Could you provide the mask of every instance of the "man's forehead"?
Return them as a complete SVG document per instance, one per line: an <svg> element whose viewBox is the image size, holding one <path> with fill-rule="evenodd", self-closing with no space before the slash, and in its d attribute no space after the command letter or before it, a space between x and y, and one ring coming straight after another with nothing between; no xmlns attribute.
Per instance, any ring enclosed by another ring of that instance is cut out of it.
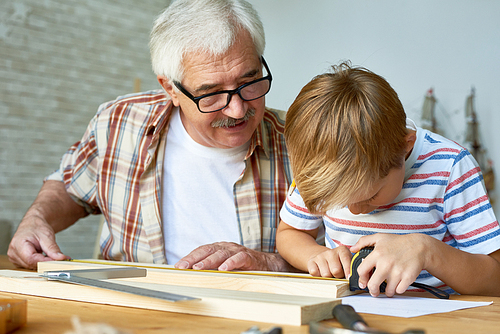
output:
<svg viewBox="0 0 500 334"><path fill-rule="evenodd" d="M196 85L207 84L217 84L219 80L227 80L236 79L246 75L250 71L257 69L260 70L260 57L257 52L252 39L249 33L245 31L241 31L238 35L233 45L224 54L216 54L203 50L196 50L186 53L183 58L184 81L191 81L196 83Z"/></svg>
<svg viewBox="0 0 500 334"><path fill-rule="evenodd" d="M238 77L244 76L249 72L261 69L260 68L260 60L256 53L255 55L245 55L238 57L225 57L227 58L202 55L186 56L183 62L184 72L184 79L192 81L194 80L199 81L212 80L216 77L223 77L227 76Z"/></svg>

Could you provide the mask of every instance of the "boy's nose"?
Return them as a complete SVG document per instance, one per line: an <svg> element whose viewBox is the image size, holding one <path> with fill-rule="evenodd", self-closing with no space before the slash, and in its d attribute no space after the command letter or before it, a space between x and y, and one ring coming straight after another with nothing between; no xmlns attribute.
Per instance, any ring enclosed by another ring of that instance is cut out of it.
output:
<svg viewBox="0 0 500 334"><path fill-rule="evenodd" d="M356 215L361 214L365 214L370 212L373 211L371 207L369 205L363 204L356 204L358 203L354 204L348 205L348 208L352 214Z"/></svg>
<svg viewBox="0 0 500 334"><path fill-rule="evenodd" d="M360 206L361 205L355 204L350 204L352 205L348 205L348 208L351 213L355 215L357 215L361 213Z"/></svg>

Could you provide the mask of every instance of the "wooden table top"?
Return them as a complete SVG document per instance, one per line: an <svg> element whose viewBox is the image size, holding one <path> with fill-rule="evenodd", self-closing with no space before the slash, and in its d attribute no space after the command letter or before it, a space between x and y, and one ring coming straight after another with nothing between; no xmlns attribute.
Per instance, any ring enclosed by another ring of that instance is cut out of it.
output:
<svg viewBox="0 0 500 334"><path fill-rule="evenodd" d="M15 332L20 334L27 333L63 333L73 328L71 321L72 316L77 316L83 324L103 323L131 333L217 333L238 334L254 326L259 327L261 331L266 331L276 326L282 328L284 334L309 333L309 325L297 326L281 325L184 314L87 303L0 292L0 298L15 298L28 300L28 320L26 325ZM361 314L370 327L393 333L400 333L410 329L423 329L427 333L500 333L500 297L491 297L469 296L452 296L453 299L472 301L493 301L493 305L444 313L410 318L403 318ZM5 256L0 256L0 269L16 269ZM326 325L336 327L341 327L339 323L333 319L322 322ZM416 294L423 297L431 296L426 294Z"/></svg>

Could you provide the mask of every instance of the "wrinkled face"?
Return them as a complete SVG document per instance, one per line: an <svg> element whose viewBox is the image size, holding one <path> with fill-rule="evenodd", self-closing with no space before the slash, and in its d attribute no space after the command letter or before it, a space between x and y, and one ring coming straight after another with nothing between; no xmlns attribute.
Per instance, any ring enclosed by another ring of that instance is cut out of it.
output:
<svg viewBox="0 0 500 334"><path fill-rule="evenodd" d="M404 182L405 172L404 162L402 168L393 168L385 178L381 179L370 189L365 193L369 195L362 196L361 198L355 198L352 204L348 204L348 208L352 214L366 214L371 212L379 207L392 203L401 191Z"/></svg>
<svg viewBox="0 0 500 334"><path fill-rule="evenodd" d="M169 84L166 78L158 77L160 83L171 97L174 105L180 106L181 119L188 134L199 144L210 147L229 148L240 146L246 143L250 138L263 118L265 106L265 101L264 97L251 101L243 101L237 94L233 95L231 101L227 107L219 111L211 113L201 113L193 101ZM223 55L216 57L202 53L192 53L185 56L183 63L185 76L181 83L184 88L195 97L224 90L230 90L235 89L244 84L262 77L262 66L259 56L256 52L250 35L245 31L239 34L234 45ZM225 121L230 118L235 119L229 127Z"/></svg>

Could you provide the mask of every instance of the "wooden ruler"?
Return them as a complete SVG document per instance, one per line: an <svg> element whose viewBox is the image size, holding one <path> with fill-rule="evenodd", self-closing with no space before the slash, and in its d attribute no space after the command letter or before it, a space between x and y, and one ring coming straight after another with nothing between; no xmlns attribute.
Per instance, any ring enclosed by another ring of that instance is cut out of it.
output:
<svg viewBox="0 0 500 334"><path fill-rule="evenodd" d="M239 271L223 272L212 270L177 269L170 265L143 263L131 263L116 261L92 260L73 260L71 261L51 261L38 263L38 272L58 270L111 268L115 266L130 266L148 269L148 275L144 278L143 282L205 288L211 288L225 290L272 293L301 296L328 298L339 298L353 294L349 289L348 280L344 279L322 278L314 277L308 274L272 272L255 272Z"/></svg>
<svg viewBox="0 0 500 334"><path fill-rule="evenodd" d="M159 269L180 271L189 272L228 274L248 275L255 276L284 277L301 278L307 279L322 280L348 282L348 279L340 279L334 278L313 276L309 274L301 273L280 272L262 271L231 271L209 270L183 269L178 269L171 265L162 265L146 263L125 262L90 259L71 259L64 262L80 263L102 265L128 266L135 267L153 269Z"/></svg>

